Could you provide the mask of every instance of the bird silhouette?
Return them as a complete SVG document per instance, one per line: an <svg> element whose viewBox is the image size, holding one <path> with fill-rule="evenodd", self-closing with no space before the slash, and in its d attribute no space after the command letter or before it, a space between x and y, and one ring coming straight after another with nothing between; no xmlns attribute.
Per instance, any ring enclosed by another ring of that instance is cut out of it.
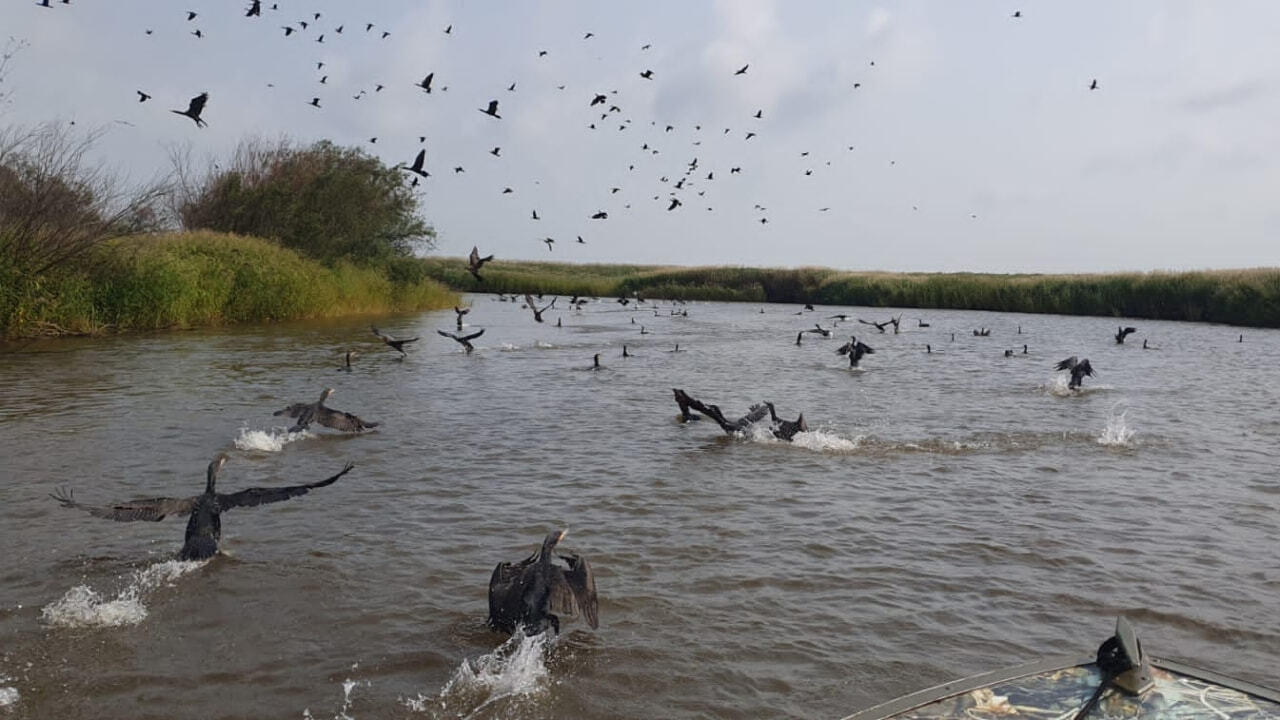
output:
<svg viewBox="0 0 1280 720"><path fill-rule="evenodd" d="M1119 327L1117 332L1114 336L1117 344L1123 344L1127 335L1137 332L1137 328L1130 326L1126 327Z"/></svg>
<svg viewBox="0 0 1280 720"><path fill-rule="evenodd" d="M452 28L452 24L449 24L444 31L444 34L451 34Z"/></svg>
<svg viewBox="0 0 1280 720"><path fill-rule="evenodd" d="M597 93L594 96L588 107L606 103L608 99L606 95Z"/></svg>
<svg viewBox="0 0 1280 720"><path fill-rule="evenodd" d="M459 343L464 347L467 354L470 354L474 349L470 341L475 339L483 335L485 331L482 329L472 334L463 336L437 329L437 333L442 336L451 338Z"/></svg>
<svg viewBox="0 0 1280 720"><path fill-rule="evenodd" d="M653 75L652 70L647 69L640 73L640 77L647 79L652 79Z"/></svg>
<svg viewBox="0 0 1280 720"><path fill-rule="evenodd" d="M1021 18L1022 14L1020 10L1014 12L1011 17L1014 18Z"/></svg>
<svg viewBox="0 0 1280 720"><path fill-rule="evenodd" d="M608 213L604 211L599 211L591 215L591 219L597 220L608 219Z"/></svg>
<svg viewBox="0 0 1280 720"><path fill-rule="evenodd" d="M422 81L414 85L421 88L428 94L430 94L432 90L431 86L434 76L434 72L427 74Z"/></svg>
<svg viewBox="0 0 1280 720"><path fill-rule="evenodd" d="M1080 387L1084 376L1092 376L1095 374L1088 359L1078 361L1075 355L1060 362L1056 365L1056 369L1060 371L1065 370L1070 372L1071 376L1070 380L1068 384L1068 389L1075 389Z"/></svg>
<svg viewBox="0 0 1280 720"><path fill-rule="evenodd" d="M553 251L553 243L556 241L551 237L547 237L542 240L547 246L549 251Z"/></svg>
<svg viewBox="0 0 1280 720"><path fill-rule="evenodd" d="M407 339L397 339L382 333L376 326L371 326L372 332L387 345L400 352L402 357L406 355L402 345L418 341L418 337Z"/></svg>
<svg viewBox="0 0 1280 720"><path fill-rule="evenodd" d="M581 237L583 236L578 235L577 238L577 242L580 244L585 244L585 240Z"/></svg>
<svg viewBox="0 0 1280 720"><path fill-rule="evenodd" d="M479 111L494 118L500 119L502 117L497 113L499 104L498 100L491 100L486 108L479 109Z"/></svg>
<svg viewBox="0 0 1280 720"><path fill-rule="evenodd" d="M421 149L410 166L406 167L400 167L399 169L408 171L425 178L431 175L423 168L425 161L425 149Z"/></svg>
<svg viewBox="0 0 1280 720"><path fill-rule="evenodd" d="M173 113L185 116L191 119L196 123L197 127L206 127L207 123L202 120L201 115L208 100L208 92L203 92L191 99L188 107L186 111L176 110L171 110Z"/></svg>
<svg viewBox="0 0 1280 720"><path fill-rule="evenodd" d="M308 104L312 106L317 108L321 108L320 102L320 98L314 96Z"/></svg>
<svg viewBox="0 0 1280 720"><path fill-rule="evenodd" d="M296 32L294 28L290 26L282 26L282 28L285 32L285 37L289 37L292 33Z"/></svg>
<svg viewBox="0 0 1280 720"><path fill-rule="evenodd" d="M749 64L743 66L734 73L734 75L742 75L746 74Z"/></svg>
<svg viewBox="0 0 1280 720"><path fill-rule="evenodd" d="M484 263L494 260L493 254L484 257L480 257L477 245L473 247L469 257L469 263L468 270L475 278L479 283L482 279L478 272Z"/></svg>
<svg viewBox="0 0 1280 720"><path fill-rule="evenodd" d="M1098 88L1098 81L1095 79L1093 79L1090 85L1089 89L1092 90L1097 90Z"/></svg>
<svg viewBox="0 0 1280 720"><path fill-rule="evenodd" d="M245 17L258 17L261 13L261 0L252 0L250 6L246 12Z"/></svg>
<svg viewBox="0 0 1280 720"><path fill-rule="evenodd" d="M139 90L135 91L139 97L139 103L145 102L150 99L152 96L143 92Z"/></svg>
<svg viewBox="0 0 1280 720"><path fill-rule="evenodd" d="M678 198L672 198L668 207L667 210L671 211L675 209L683 204Z"/></svg>
<svg viewBox="0 0 1280 720"><path fill-rule="evenodd" d="M197 17L198 13L194 11L187 11L187 21L192 21Z"/></svg>

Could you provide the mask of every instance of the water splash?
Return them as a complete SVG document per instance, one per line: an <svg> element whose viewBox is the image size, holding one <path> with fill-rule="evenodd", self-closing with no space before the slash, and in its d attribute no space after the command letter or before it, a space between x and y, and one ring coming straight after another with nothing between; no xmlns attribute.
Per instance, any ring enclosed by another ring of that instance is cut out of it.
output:
<svg viewBox="0 0 1280 720"><path fill-rule="evenodd" d="M534 347L538 349L553 349L557 346L551 343L539 340L534 343Z"/></svg>
<svg viewBox="0 0 1280 720"><path fill-rule="evenodd" d="M162 586L170 586L180 577L204 565L209 561L189 561L169 560L134 572L114 599L108 600L100 593L86 585L78 585L67 591L62 598L43 607L40 615L44 623L57 627L115 627L138 624L149 615L144 600L153 591Z"/></svg>
<svg viewBox="0 0 1280 720"><path fill-rule="evenodd" d="M808 450L820 452L842 452L846 453L855 452L861 448L863 436L858 436L852 439L844 437L822 430L811 430L798 433L792 439L792 445Z"/></svg>
<svg viewBox="0 0 1280 720"><path fill-rule="evenodd" d="M352 704L352 691L358 686L369 687L371 683L367 680L363 681L358 681L348 678L343 680L343 699L340 707L333 717L333 720L356 720L353 716L349 714ZM303 720L316 720L308 708L304 708L302 715Z"/></svg>
<svg viewBox="0 0 1280 720"><path fill-rule="evenodd" d="M471 718L485 708L504 700L516 700L535 695L545 687L545 680L549 674L545 661L549 632L527 637L523 632L515 632L513 636L493 651L473 659L464 660L435 698L424 695L403 699L403 705L416 712L438 712L441 716Z"/></svg>
<svg viewBox="0 0 1280 720"><path fill-rule="evenodd" d="M1127 408L1118 412L1114 408L1108 417L1106 425L1097 439L1098 444L1110 447L1134 447L1133 439L1136 433L1127 423Z"/></svg>
<svg viewBox="0 0 1280 720"><path fill-rule="evenodd" d="M20 696L16 687L0 687L0 710L12 707L17 704ZM0 676L0 682L11 680L11 678Z"/></svg>
<svg viewBox="0 0 1280 720"><path fill-rule="evenodd" d="M307 430L292 432L284 428L273 428L269 431L253 430L243 426L234 442L236 449L245 451L278 452L287 444L296 440L311 436Z"/></svg>

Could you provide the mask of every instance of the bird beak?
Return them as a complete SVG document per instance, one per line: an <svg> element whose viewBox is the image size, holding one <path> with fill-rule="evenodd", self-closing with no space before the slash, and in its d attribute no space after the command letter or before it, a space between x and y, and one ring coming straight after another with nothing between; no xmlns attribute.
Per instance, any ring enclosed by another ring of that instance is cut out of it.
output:
<svg viewBox="0 0 1280 720"><path fill-rule="evenodd" d="M563 541L564 537L568 534L568 528L566 528L561 530L557 542Z"/></svg>

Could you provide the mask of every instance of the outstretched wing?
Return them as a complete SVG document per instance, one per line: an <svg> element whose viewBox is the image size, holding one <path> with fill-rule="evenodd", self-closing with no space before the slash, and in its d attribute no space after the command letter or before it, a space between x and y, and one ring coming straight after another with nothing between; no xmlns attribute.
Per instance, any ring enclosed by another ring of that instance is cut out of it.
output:
<svg viewBox="0 0 1280 720"><path fill-rule="evenodd" d="M456 314L460 316L467 314L471 311L471 307L464 308L460 308L456 306L454 308Z"/></svg>
<svg viewBox="0 0 1280 720"><path fill-rule="evenodd" d="M1088 359L1085 359L1072 368L1084 375L1094 376L1094 371Z"/></svg>
<svg viewBox="0 0 1280 720"><path fill-rule="evenodd" d="M585 558L571 555L560 557L568 563L568 568L554 567L551 584L550 603L551 612L572 617L582 615L589 626L594 629L598 627L598 601L593 571Z"/></svg>
<svg viewBox="0 0 1280 720"><path fill-rule="evenodd" d="M1056 370L1072 370L1077 364L1077 356L1071 356L1071 357L1059 362L1056 366Z"/></svg>
<svg viewBox="0 0 1280 720"><path fill-rule="evenodd" d="M454 338L462 342L466 342L477 338L483 335L485 331L484 329L480 329L480 330L470 335L458 338Z"/></svg>
<svg viewBox="0 0 1280 720"><path fill-rule="evenodd" d="M455 340L461 342L461 338L455 334L445 331L441 330L437 330L437 333L442 336L450 338Z"/></svg>
<svg viewBox="0 0 1280 720"><path fill-rule="evenodd" d="M858 318L858 322L863 324L872 325L870 326L880 327L877 323Z"/></svg>
<svg viewBox="0 0 1280 720"><path fill-rule="evenodd" d="M478 250L478 246L473 246L473 247L469 256L469 262L470 266L474 268L479 265L479 260L480 256Z"/></svg>
<svg viewBox="0 0 1280 720"><path fill-rule="evenodd" d="M390 342L394 339L383 333L377 328L371 325L371 329L373 333L378 337L385 342Z"/></svg>
<svg viewBox="0 0 1280 720"><path fill-rule="evenodd" d="M529 308L535 311L535 312L539 312L533 298L532 298L531 294L526 293L525 297L525 301Z"/></svg>
<svg viewBox="0 0 1280 720"><path fill-rule="evenodd" d="M202 112L208 99L208 93L205 92L191 99L188 110L186 114L193 117L198 117Z"/></svg>
<svg viewBox="0 0 1280 720"><path fill-rule="evenodd" d="M236 507L249 507L287 500L308 493L311 489L330 485L349 472L355 466L348 462L342 471L324 480L312 483L275 488L251 488L234 493L217 495L220 507L224 510Z"/></svg>
<svg viewBox="0 0 1280 720"><path fill-rule="evenodd" d="M858 342L856 348L858 350L865 354L874 354L875 350L869 346L865 345L864 343Z"/></svg>
<svg viewBox="0 0 1280 720"><path fill-rule="evenodd" d="M50 495L64 507L83 510L96 517L125 522L134 521L159 521L170 515L182 515L189 514L194 506L196 497L180 499L176 498L157 498L137 499L105 506L95 506L82 504L74 500L72 491L68 489L60 489Z"/></svg>
<svg viewBox="0 0 1280 720"><path fill-rule="evenodd" d="M353 432L378 426L379 422L368 422L362 420L353 414L329 408L323 408L324 412L319 416L318 420L323 426L342 431Z"/></svg>
<svg viewBox="0 0 1280 720"><path fill-rule="evenodd" d="M315 405L313 403L296 403L273 413L273 416L277 416L286 415L292 418L297 418Z"/></svg>

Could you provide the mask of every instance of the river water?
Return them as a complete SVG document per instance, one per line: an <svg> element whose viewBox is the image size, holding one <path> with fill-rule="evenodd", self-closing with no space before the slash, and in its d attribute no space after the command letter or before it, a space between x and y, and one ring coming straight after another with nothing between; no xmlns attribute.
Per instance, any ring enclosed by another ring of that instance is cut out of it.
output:
<svg viewBox="0 0 1280 720"><path fill-rule="evenodd" d="M907 310L898 336L846 321L831 338L794 334L840 311L882 320L894 311L818 307L689 303L687 317L602 300L575 312L555 308L540 325L520 305L477 294L467 328L487 330L471 356L434 330L454 328L452 310L378 320L383 331L422 338L403 360L372 337L365 318L8 346L0 372L0 718L835 718L904 692L1060 652L1091 655L1121 612L1133 619L1148 651L1272 686L1280 676L1279 333L1208 325L1142 321L1124 346L1115 344L1113 319ZM487 581L496 562L528 556L549 528L570 527L561 549L585 555L594 567L600 596L599 631L574 623L559 638L509 641L485 628ZM186 522L116 523L58 506L47 494L65 485L84 503L199 493L208 461L227 452L220 490L317 480L354 461L356 469L337 483L290 502L230 511L223 518L223 554L205 563L175 562ZM727 436L709 422L677 424L673 386L736 414L765 399L790 418L803 411L811 429L793 442ZM320 428L290 436L272 410L316 398L325 385L337 389L328 404L383 425L355 437ZM1052 364L1072 354L1090 358L1098 374L1072 393ZM854 372L834 350L852 332L877 350ZM351 374L335 371L347 349L358 351ZM588 370L597 351L606 369Z"/></svg>

